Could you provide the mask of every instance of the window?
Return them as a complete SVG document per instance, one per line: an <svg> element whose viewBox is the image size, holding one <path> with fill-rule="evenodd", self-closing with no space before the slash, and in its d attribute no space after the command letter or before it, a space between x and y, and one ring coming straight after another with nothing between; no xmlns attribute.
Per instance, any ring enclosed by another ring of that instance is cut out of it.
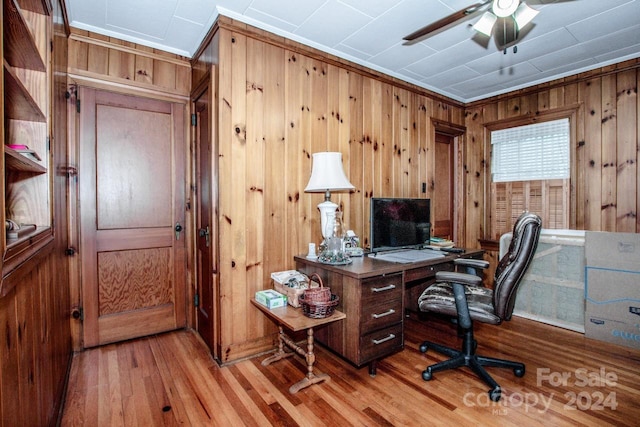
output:
<svg viewBox="0 0 640 427"><path fill-rule="evenodd" d="M570 143L570 123L568 118L491 131L492 160L491 165L492 178L491 187L491 233L494 239L498 239L503 234L511 231L516 218L526 209L541 216L544 228L560 229L569 227L569 213Z"/></svg>
<svg viewBox="0 0 640 427"><path fill-rule="evenodd" d="M570 128L568 119L563 119L494 131L491 134L491 142L493 150L492 173L494 182L523 181L555 179L568 179L570 170L569 151Z"/></svg>

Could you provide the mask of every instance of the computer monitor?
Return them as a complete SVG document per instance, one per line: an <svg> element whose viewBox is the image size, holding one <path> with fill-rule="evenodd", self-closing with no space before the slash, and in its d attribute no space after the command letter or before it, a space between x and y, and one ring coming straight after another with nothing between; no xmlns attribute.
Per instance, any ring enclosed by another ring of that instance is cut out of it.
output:
<svg viewBox="0 0 640 427"><path fill-rule="evenodd" d="M370 206L370 252L376 252L401 248L418 248L430 243L430 199L410 198L372 198Z"/></svg>

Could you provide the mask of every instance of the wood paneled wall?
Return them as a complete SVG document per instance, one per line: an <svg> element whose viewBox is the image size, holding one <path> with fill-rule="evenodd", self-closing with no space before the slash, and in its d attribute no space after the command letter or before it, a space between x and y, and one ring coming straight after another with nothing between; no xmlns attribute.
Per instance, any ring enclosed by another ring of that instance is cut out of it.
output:
<svg viewBox="0 0 640 427"><path fill-rule="evenodd" d="M239 24L222 26L216 35L218 62L218 133L220 284L221 361L230 361L265 348L265 335L275 330L259 311L249 304L249 298L258 290L271 287L270 272L294 268L293 255L307 252L308 242L321 242L318 206L324 195L303 192L312 170L311 153L322 151L338 151L342 153L345 172L357 190L352 193L334 193L331 198L343 209L346 225L360 236L363 244L368 245L369 223L369 199L374 196L430 197L435 190L434 121L461 127L464 123L464 110L460 105L427 96L418 90L345 65L335 60L250 30ZM426 192L422 194L422 183L426 183Z"/></svg>
<svg viewBox="0 0 640 427"><path fill-rule="evenodd" d="M171 98L188 95L191 88L191 70L188 60L180 56L155 49L90 32L73 28L69 40L69 77L71 82L116 91L125 91L133 87L139 92L158 98L163 94Z"/></svg>
<svg viewBox="0 0 640 427"><path fill-rule="evenodd" d="M46 40L53 40L53 90L51 126L53 167L59 173L51 174L53 183L54 240L29 261L30 267L21 268L19 275L12 276L10 280L14 282L9 292L0 299L0 329L2 336L0 351L0 426L40 426L55 425L63 402L66 378L72 355L69 322L69 280L68 257L64 254L67 247L67 177L64 171L67 164L66 90L67 38L64 26L60 25L63 11L59 2L53 1L53 15L57 17L53 27L53 38L50 33Z"/></svg>
<svg viewBox="0 0 640 427"><path fill-rule="evenodd" d="M65 276L68 272L63 252L56 252L61 248L54 248L45 259L40 262L37 267L21 278L19 284L0 300L0 329L3 335L3 347L0 353L1 358L0 373L1 425L14 426L35 426L54 425L62 403L67 371L71 355L71 345L69 327L69 302Z"/></svg>
<svg viewBox="0 0 640 427"><path fill-rule="evenodd" d="M636 233L640 231L640 220L637 215L640 202L637 195L640 183L640 175L637 167L639 143L638 128L640 110L637 89L640 76L640 60L636 59L478 102L467 107L465 124L467 129L467 166L470 172L466 191L473 200L466 205L467 228L466 241L471 243L484 238L490 238L487 188L490 181L490 151L487 125L498 122L509 123L529 119L533 121L545 115L572 115L574 140L571 150L571 189L570 228L583 230Z"/></svg>

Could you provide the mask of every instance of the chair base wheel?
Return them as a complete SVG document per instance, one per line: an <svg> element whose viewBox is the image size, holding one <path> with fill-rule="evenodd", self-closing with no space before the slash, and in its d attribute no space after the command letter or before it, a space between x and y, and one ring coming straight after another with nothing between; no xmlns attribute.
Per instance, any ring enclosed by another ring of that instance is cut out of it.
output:
<svg viewBox="0 0 640 427"><path fill-rule="evenodd" d="M525 372L525 369L523 368L515 368L514 371L513 370L515 376L520 378L524 376Z"/></svg>
<svg viewBox="0 0 640 427"><path fill-rule="evenodd" d="M432 374L430 370L428 368L422 372L422 377L424 381L428 381L432 379Z"/></svg>
<svg viewBox="0 0 640 427"><path fill-rule="evenodd" d="M424 344L420 345L419 350L421 353L424 353L428 351L428 345L423 343Z"/></svg>
<svg viewBox="0 0 640 427"><path fill-rule="evenodd" d="M491 401L496 402L497 402L500 400L501 396L501 390L499 386L498 386L493 389L489 391L489 396Z"/></svg>

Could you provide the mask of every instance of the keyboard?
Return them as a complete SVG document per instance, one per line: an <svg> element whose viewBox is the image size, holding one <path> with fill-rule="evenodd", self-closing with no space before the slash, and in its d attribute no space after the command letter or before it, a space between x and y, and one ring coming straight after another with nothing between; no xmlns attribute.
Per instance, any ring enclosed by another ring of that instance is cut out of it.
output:
<svg viewBox="0 0 640 427"><path fill-rule="evenodd" d="M387 261L401 263L408 263L424 261L441 258L445 256L444 252L426 249L424 250L410 249L394 251L389 252L378 253L375 258Z"/></svg>

